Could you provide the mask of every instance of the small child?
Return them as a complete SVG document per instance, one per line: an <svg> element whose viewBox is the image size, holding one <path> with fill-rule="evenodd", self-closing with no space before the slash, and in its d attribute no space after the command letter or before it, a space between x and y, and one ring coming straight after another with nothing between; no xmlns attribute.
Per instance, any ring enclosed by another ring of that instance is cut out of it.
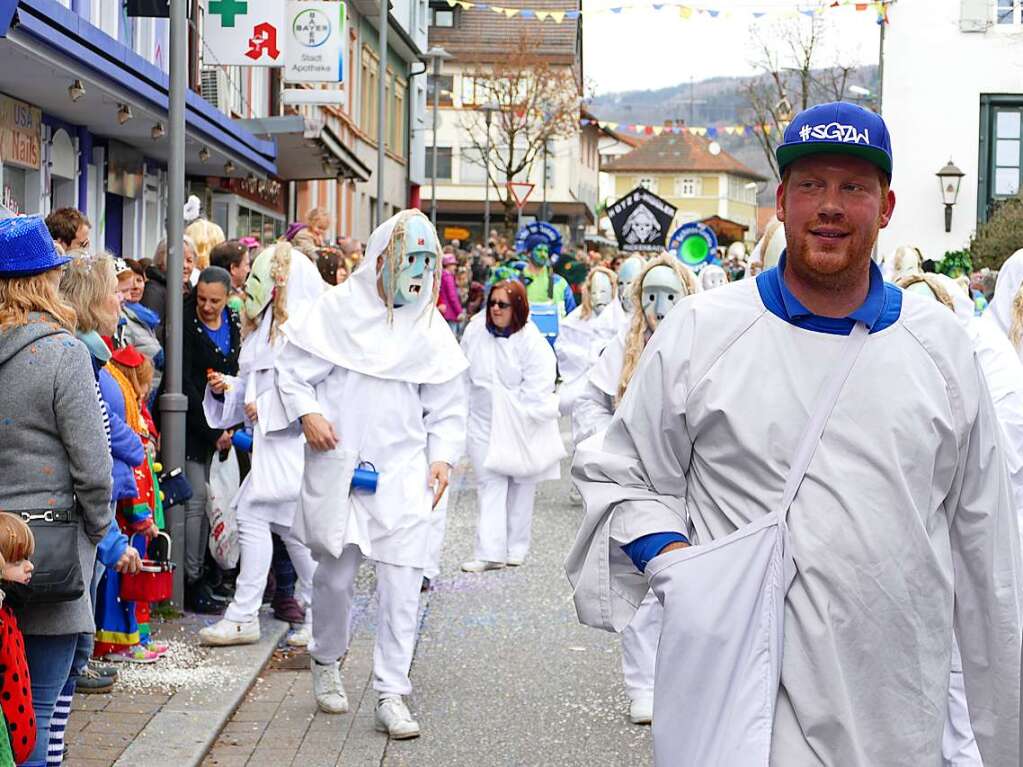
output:
<svg viewBox="0 0 1023 767"><path fill-rule="evenodd" d="M5 603L0 608L0 702L15 762L19 764L29 758L36 742L36 724L32 701L31 687L23 637L13 612ZM3 582L27 584L34 569L30 559L34 551L34 537L28 525L17 515L10 513L0 513L0 578ZM0 590L0 603L4 593Z"/></svg>

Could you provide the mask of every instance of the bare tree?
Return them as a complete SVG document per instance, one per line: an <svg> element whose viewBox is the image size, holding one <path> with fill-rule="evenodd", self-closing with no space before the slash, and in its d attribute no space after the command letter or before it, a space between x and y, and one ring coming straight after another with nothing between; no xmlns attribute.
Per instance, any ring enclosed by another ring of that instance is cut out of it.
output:
<svg viewBox="0 0 1023 767"><path fill-rule="evenodd" d="M477 107L486 104L494 105L489 147L489 160L484 162L488 147L485 117L482 110L466 108L458 112L464 143L473 149L472 156L462 155L462 159L485 169L485 174L503 208L506 229L514 226L515 204L506 185L510 182L527 179L537 159L542 157L548 142L577 135L583 95L577 72L571 67L551 64L540 52L542 38L523 35L516 46L500 61L463 72L463 82L470 77L471 99ZM463 86L463 107L467 95Z"/></svg>
<svg viewBox="0 0 1023 767"><path fill-rule="evenodd" d="M825 14L815 13L811 17L789 18L776 21L767 26L754 25L751 29L754 52L752 62L760 73L746 81L742 89L752 116L755 139L762 150L775 178L781 180L774 152L777 144L781 142L785 127L795 113L818 103L843 99L850 80L855 77L858 68L838 62L841 54L835 53L831 62L823 61L825 50L835 48L826 44L828 28ZM827 3L819 0L821 8Z"/></svg>

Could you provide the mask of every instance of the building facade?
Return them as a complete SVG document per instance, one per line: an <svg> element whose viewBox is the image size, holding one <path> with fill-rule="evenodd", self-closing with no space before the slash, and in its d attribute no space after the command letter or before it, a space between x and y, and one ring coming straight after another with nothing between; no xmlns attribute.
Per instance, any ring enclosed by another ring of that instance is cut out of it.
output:
<svg viewBox="0 0 1023 767"><path fill-rule="evenodd" d="M436 197L438 228L443 240L483 241L487 191L485 161L469 130L482 128L478 112L486 99L486 91L475 82L503 57L508 57L528 39L534 59L563 73L566 82L575 82L582 95L582 56L581 17L558 22L495 14L492 10L449 5L445 0L430 0L430 46L440 46L454 57L444 63L440 76L429 76L425 138L426 170L421 196L423 211L430 213L433 202L433 140L437 140ZM520 173L513 181L534 184L523 213L523 222L542 217L554 223L569 240L581 241L586 229L595 225L598 200L599 129L590 125L577 127L570 135L549 140L527 172ZM508 9L528 8L561 14L580 10L579 0L509 0ZM503 228L505 211L501 200L506 198L505 179L499 179L500 187L490 186L489 197L492 230ZM434 88L439 102L436 138L432 129ZM498 146L500 133L495 127L492 153L507 152L507 147Z"/></svg>
<svg viewBox="0 0 1023 767"><path fill-rule="evenodd" d="M730 155L714 141L683 130L679 132L664 132L649 139L631 151L605 162L600 169L613 179L615 200L638 187L644 187L672 204L677 210L672 229L689 222L715 218L736 224L744 231L743 239L749 246L754 242L757 230L757 189L766 179Z"/></svg>
<svg viewBox="0 0 1023 767"><path fill-rule="evenodd" d="M882 113L890 130L895 160L893 186L898 199L891 225L881 232L879 248L884 254L903 244L918 246L926 258L940 260L946 252L967 248L979 222L986 220L999 201L1019 194L1023 172L1023 85L1018 74L1023 66L1023 3L1019 0L937 0L925 3L900 3L892 6L884 47L884 83ZM944 208L936 174L950 159L964 172L949 232L945 232Z"/></svg>

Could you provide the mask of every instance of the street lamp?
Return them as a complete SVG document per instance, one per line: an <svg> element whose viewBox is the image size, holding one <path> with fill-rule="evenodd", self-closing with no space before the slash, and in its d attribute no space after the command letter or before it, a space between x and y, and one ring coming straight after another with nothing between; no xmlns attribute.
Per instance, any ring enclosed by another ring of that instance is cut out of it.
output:
<svg viewBox="0 0 1023 767"><path fill-rule="evenodd" d="M432 64L433 82L433 105L432 128L433 136L431 182L431 222L436 230L437 221L437 208L436 185L438 155L437 132L440 87L438 79L441 73L442 62L455 57L441 47L433 46L422 57L424 61Z"/></svg>
<svg viewBox="0 0 1023 767"><path fill-rule="evenodd" d="M956 203L962 178L965 174L951 160L936 174L939 180L940 190L945 210L945 233L951 233L952 208Z"/></svg>
<svg viewBox="0 0 1023 767"><path fill-rule="evenodd" d="M489 156L491 149L491 126L493 113L500 110L500 106L493 102L489 102L479 108L484 112L486 131L486 140L485 144L486 148L483 159L484 167L485 197L483 243L489 242L490 224L490 205L489 190L490 186L489 173Z"/></svg>

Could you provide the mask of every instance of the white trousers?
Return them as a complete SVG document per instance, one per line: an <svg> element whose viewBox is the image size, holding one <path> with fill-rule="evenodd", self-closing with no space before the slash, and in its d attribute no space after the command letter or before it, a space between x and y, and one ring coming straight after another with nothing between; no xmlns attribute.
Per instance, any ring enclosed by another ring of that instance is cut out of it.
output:
<svg viewBox="0 0 1023 767"><path fill-rule="evenodd" d="M516 483L509 477L491 475L487 479L479 481L477 491L480 505L475 555L478 560L503 563L509 560L524 560L529 550L536 483Z"/></svg>
<svg viewBox="0 0 1023 767"><path fill-rule="evenodd" d="M970 719L969 709L967 704L960 651L957 642L954 643L949 685L947 716L942 739L942 754L944 767L982 767L982 762Z"/></svg>
<svg viewBox="0 0 1023 767"><path fill-rule="evenodd" d="M295 596L307 606L307 623L311 620L309 607L312 597L312 584L316 564L309 549L296 539L289 529L246 514L241 508L237 517L239 530L240 566L234 598L225 613L225 618L239 622L251 621L257 617L261 604L272 562L273 552L272 531L282 538L298 577Z"/></svg>
<svg viewBox="0 0 1023 767"><path fill-rule="evenodd" d="M408 695L412 689L409 674L413 657L418 617L418 609L423 569L375 562L378 604L377 627L374 651L374 688L378 693ZM309 649L310 655L321 664L333 663L344 656L350 646L356 574L363 557L358 546L348 545L337 559L326 553L317 557L317 567L313 582L312 623L312 642Z"/></svg>
<svg viewBox="0 0 1023 767"><path fill-rule="evenodd" d="M652 591L648 591L632 620L622 632L622 664L625 687L630 700L652 700L654 695L656 658L663 620L663 607Z"/></svg>

